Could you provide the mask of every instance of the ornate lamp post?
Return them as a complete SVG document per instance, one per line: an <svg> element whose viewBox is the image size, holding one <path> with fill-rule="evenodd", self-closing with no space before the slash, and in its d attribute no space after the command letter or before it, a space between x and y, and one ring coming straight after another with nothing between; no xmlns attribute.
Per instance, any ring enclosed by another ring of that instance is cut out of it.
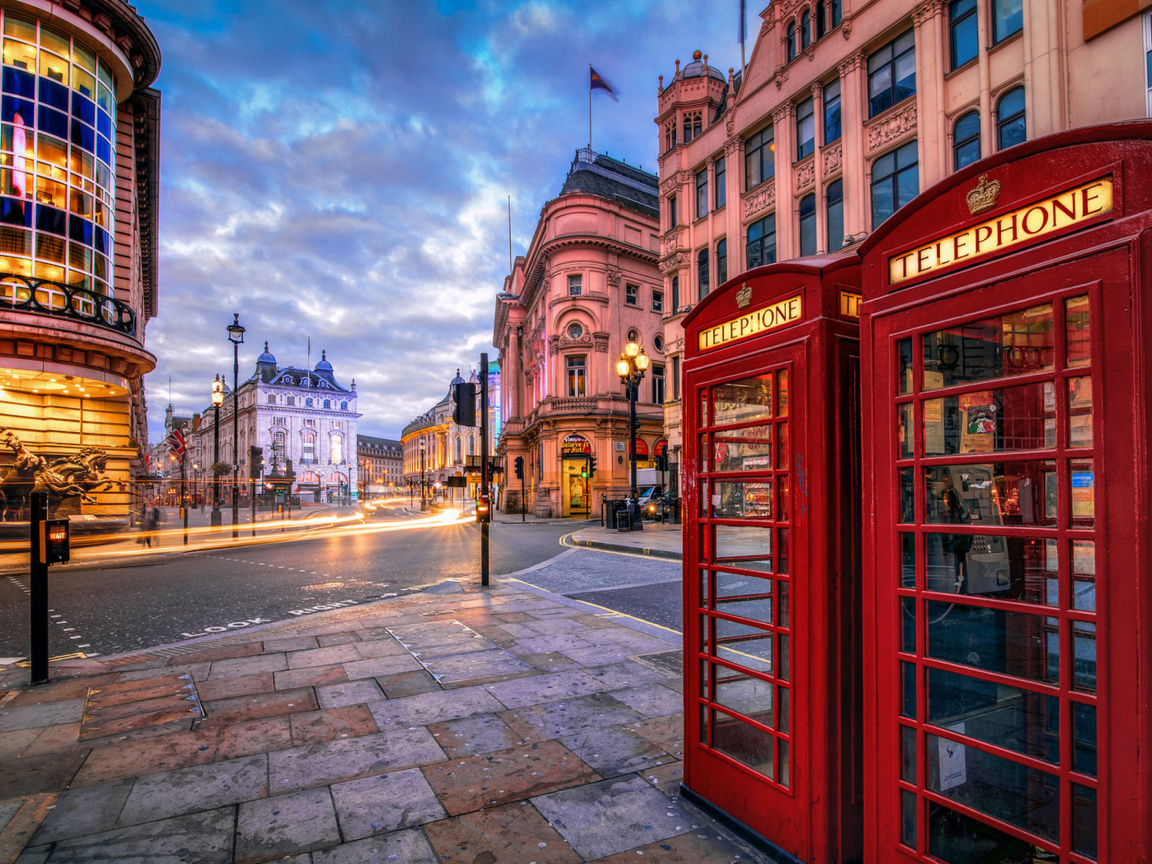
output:
<svg viewBox="0 0 1152 864"><path fill-rule="evenodd" d="M238 323L238 313L234 313L234 323L227 326L228 336L234 347L233 425L233 472L232 513L233 539L239 539L239 485L238 481L239 461L238 416L239 411L238 390L238 347L244 340L245 328Z"/></svg>
<svg viewBox="0 0 1152 864"><path fill-rule="evenodd" d="M421 479L420 483L421 491L421 513L427 510L425 490L426 490L425 469L425 440L420 440L419 445L421 468Z"/></svg>
<svg viewBox="0 0 1152 864"><path fill-rule="evenodd" d="M616 369L624 384L629 401L630 433L630 498L634 506L637 499L637 476L636 437L637 429L636 406L640 382L649 366L649 360L643 348L635 342L629 341L616 365Z"/></svg>
<svg viewBox="0 0 1152 864"><path fill-rule="evenodd" d="M221 527L219 475L216 470L216 466L219 462L219 435L220 409L224 396L223 391L224 385L222 377L217 373L213 382L211 399L214 411L214 440L212 470L213 478L213 506L210 519L211 527L215 529Z"/></svg>

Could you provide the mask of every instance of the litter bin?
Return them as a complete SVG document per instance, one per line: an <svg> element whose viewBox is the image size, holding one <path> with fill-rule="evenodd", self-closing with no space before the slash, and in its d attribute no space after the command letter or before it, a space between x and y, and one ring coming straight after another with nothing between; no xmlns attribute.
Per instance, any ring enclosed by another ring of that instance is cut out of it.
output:
<svg viewBox="0 0 1152 864"><path fill-rule="evenodd" d="M605 502L606 510L606 521L608 530L614 530L618 529L618 515L626 510L627 502L622 499L610 499Z"/></svg>
<svg viewBox="0 0 1152 864"><path fill-rule="evenodd" d="M616 530L619 532L627 532L632 530L631 516L627 507L623 507L615 512L615 518Z"/></svg>

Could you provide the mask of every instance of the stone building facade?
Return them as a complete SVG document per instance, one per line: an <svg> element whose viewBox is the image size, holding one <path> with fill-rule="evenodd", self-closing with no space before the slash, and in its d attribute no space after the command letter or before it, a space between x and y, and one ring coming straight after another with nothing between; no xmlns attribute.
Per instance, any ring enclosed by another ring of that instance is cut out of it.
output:
<svg viewBox="0 0 1152 864"><path fill-rule="evenodd" d="M364 500L392 495L405 491L403 449L402 443L398 440L362 435L357 435L357 445L358 479L360 490L360 499Z"/></svg>

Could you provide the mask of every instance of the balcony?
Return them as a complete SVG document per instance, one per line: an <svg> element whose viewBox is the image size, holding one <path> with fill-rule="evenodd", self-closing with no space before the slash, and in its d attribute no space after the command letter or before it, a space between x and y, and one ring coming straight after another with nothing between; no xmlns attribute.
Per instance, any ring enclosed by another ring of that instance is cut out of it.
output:
<svg viewBox="0 0 1152 864"><path fill-rule="evenodd" d="M27 312L68 319L109 329L136 338L136 314L127 304L84 288L8 273L0 273L0 309Z"/></svg>

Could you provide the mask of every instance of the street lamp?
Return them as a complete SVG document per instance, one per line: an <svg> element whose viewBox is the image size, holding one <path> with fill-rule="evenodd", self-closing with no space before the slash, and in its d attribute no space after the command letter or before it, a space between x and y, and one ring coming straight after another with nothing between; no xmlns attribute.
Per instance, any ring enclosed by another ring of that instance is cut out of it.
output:
<svg viewBox="0 0 1152 864"><path fill-rule="evenodd" d="M211 399L214 411L214 443L212 468L213 478L213 507L210 520L211 527L218 530L221 526L219 475L216 470L216 466L219 462L219 435L220 409L224 396L224 383L221 375L217 374L212 385Z"/></svg>
<svg viewBox="0 0 1152 864"><path fill-rule="evenodd" d="M421 480L420 484L421 490L421 512L427 511L425 489L426 489L425 470L425 440L420 440L419 445L421 468Z"/></svg>
<svg viewBox="0 0 1152 864"><path fill-rule="evenodd" d="M237 540L239 536L239 491L238 476L239 464L238 433L238 347L244 340L245 328L238 323L238 313L234 313L234 323L227 326L228 336L234 347L234 377L233 400L233 477L232 510L233 539Z"/></svg>
<svg viewBox="0 0 1152 864"><path fill-rule="evenodd" d="M638 495L637 486L636 435L637 431L636 404L640 382L649 366L649 359L643 348L633 341L629 341L616 365L617 372L624 384L629 399L630 459L630 496L634 507Z"/></svg>

